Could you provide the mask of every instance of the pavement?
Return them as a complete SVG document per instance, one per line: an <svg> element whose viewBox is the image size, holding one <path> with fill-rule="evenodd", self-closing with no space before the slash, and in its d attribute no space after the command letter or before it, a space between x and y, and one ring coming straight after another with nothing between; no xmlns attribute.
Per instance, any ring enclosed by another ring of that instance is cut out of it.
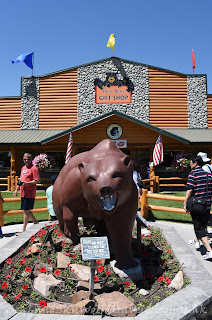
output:
<svg viewBox="0 0 212 320"><path fill-rule="evenodd" d="M189 240L194 239L194 235L193 226L192 224L187 224L171 222L163 221L155 221L157 222L153 222L149 223L153 226L156 225L163 229L163 227L171 227L175 229L179 237L181 237L184 241L188 248L192 251L196 258L196 259L200 261L208 272L212 275L212 261L203 260L202 255L206 252L205 248L202 244L200 248L200 249L197 250L188 244ZM19 238L14 234L17 232L22 230L22 224L13 224L15 225L3 226L2 229L3 234L0 240L0 248L4 247L4 246L15 238ZM212 245L212 228L208 227L209 236L211 236L211 247ZM28 229L34 224L32 223L28 223L27 228ZM46 223L48 222L47 220Z"/></svg>

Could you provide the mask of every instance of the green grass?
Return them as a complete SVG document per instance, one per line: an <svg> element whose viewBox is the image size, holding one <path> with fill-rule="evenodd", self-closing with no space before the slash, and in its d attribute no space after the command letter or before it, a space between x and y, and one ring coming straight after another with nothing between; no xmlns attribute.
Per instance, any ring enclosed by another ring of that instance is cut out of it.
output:
<svg viewBox="0 0 212 320"><path fill-rule="evenodd" d="M189 214L183 214L170 212L158 211L149 211L148 220L164 220L176 222L190 223L192 222L191 218ZM183 202L169 201L156 199L148 198L148 204L171 207L179 208L183 208ZM4 216L4 221L5 225L13 224L18 223L23 223L23 214L16 214L18 215ZM3 207L4 210L13 210L20 209L20 203L18 202L16 203L5 203ZM40 221L48 220L49 215L48 211L43 213L34 213L35 217ZM35 201L34 208L42 208L47 207L47 203L45 199L40 201ZM2 192L3 198L13 198L13 192ZM181 196L185 196L185 192L181 192L179 193L173 193L169 195ZM45 196L45 192L37 192L37 196Z"/></svg>
<svg viewBox="0 0 212 320"><path fill-rule="evenodd" d="M176 222L191 223L192 221L191 216L188 214L175 213L171 212L160 211L156 211L152 210L154 211L149 211L148 220L164 220ZM165 206L170 207L179 208L183 209L183 202L171 201L156 199L148 198L148 204L152 205ZM164 195L179 196L185 196L185 192L179 192L177 193L167 194L167 193ZM165 193L160 193L163 194Z"/></svg>
<svg viewBox="0 0 212 320"><path fill-rule="evenodd" d="M21 212L21 214L4 216L4 225L14 224L17 223L23 223L23 215ZM20 202L15 202L13 203L4 203L3 208L4 211L11 210L20 210ZM44 221L48 220L49 216L48 210L47 212L35 213L34 215L38 221ZM35 201L34 208L43 208L47 207L47 201L45 200L38 200L40 201ZM14 198L12 192L2 192L3 199L4 198ZM45 192L37 192L36 196L44 196L46 195ZM18 194L18 197L20 197L20 194Z"/></svg>

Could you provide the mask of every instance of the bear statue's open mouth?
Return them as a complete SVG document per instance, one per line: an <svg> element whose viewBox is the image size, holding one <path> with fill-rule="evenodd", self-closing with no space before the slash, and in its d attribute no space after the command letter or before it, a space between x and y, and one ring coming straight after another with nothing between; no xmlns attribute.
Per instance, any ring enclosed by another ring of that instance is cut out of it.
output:
<svg viewBox="0 0 212 320"><path fill-rule="evenodd" d="M98 197L98 199L102 207L106 212L110 212L114 210L116 206L116 202L117 198L115 195L107 195L103 197Z"/></svg>

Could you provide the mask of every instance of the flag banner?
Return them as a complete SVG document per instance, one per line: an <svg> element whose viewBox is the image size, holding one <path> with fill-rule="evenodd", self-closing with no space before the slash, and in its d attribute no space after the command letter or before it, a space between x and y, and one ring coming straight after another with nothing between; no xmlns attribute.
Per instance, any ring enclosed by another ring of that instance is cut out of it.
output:
<svg viewBox="0 0 212 320"><path fill-rule="evenodd" d="M107 43L107 47L113 48L112 49L114 53L115 40L115 38L114 34L111 34Z"/></svg>
<svg viewBox="0 0 212 320"><path fill-rule="evenodd" d="M15 63L24 62L27 66L33 70L33 56L34 52L31 53L23 54L19 56L16 60L10 62L14 63L13 64Z"/></svg>
<svg viewBox="0 0 212 320"><path fill-rule="evenodd" d="M154 166L158 165L163 162L163 147L161 135L160 134L156 142L153 152L153 164Z"/></svg>
<svg viewBox="0 0 212 320"><path fill-rule="evenodd" d="M193 49L192 50L192 66L193 72L194 74L194 70L196 66L195 57L195 55Z"/></svg>
<svg viewBox="0 0 212 320"><path fill-rule="evenodd" d="M67 147L66 155L65 164L71 159L72 155L72 145L73 143L72 132L70 132L69 141Z"/></svg>

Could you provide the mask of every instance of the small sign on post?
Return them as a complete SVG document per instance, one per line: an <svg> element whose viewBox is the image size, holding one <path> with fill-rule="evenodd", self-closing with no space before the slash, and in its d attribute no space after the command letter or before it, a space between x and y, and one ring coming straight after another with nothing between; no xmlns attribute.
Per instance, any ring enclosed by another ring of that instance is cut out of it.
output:
<svg viewBox="0 0 212 320"><path fill-rule="evenodd" d="M108 242L108 240L106 236L102 237L83 237L80 239L81 245L82 254L82 258L84 261L89 260L91 260L91 273L89 287L89 291L93 291L94 287L94 278L95 272L96 260L107 259L111 258L110 257Z"/></svg>

